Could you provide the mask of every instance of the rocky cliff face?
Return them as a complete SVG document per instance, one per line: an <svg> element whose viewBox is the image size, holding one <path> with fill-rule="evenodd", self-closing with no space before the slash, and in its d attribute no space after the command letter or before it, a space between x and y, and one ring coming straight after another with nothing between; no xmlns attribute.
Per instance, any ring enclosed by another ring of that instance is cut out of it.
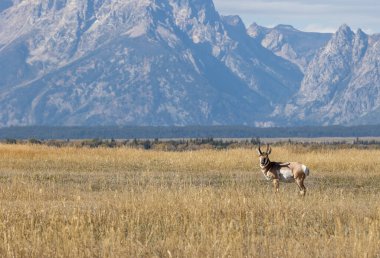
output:
<svg viewBox="0 0 380 258"><path fill-rule="evenodd" d="M242 124L259 125L266 122L266 115L273 111L278 101L284 104L284 96L290 96L298 90L302 75L296 66L274 55L248 37L240 19L220 17L211 1L189 0L143 0L116 1L106 0L23 0L1 5L0 28L0 126L41 124L58 125L112 125L117 124L160 125L215 124Z"/></svg>
<svg viewBox="0 0 380 258"><path fill-rule="evenodd" d="M286 114L298 123L319 124L344 124L361 123L380 123L380 118L375 119L371 114L378 111L380 103L380 72L379 68L380 52L380 42L377 36L369 36L360 30L355 33L346 25L342 25L326 46L319 51L311 62L307 69L299 91L292 102L286 108ZM367 120L366 117L372 117Z"/></svg>

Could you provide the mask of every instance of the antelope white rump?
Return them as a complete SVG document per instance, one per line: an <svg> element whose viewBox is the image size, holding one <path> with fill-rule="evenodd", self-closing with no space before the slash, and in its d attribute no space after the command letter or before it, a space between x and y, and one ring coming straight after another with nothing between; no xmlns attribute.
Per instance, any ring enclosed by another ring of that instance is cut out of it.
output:
<svg viewBox="0 0 380 258"><path fill-rule="evenodd" d="M292 169L286 168L282 168L277 171L277 172L279 176L280 181L285 182L294 182L294 175L292 171L290 170Z"/></svg>

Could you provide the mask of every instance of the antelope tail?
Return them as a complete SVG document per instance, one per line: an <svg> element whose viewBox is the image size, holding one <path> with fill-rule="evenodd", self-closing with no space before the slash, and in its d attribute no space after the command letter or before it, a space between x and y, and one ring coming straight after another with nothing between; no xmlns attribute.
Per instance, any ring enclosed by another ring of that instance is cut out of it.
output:
<svg viewBox="0 0 380 258"><path fill-rule="evenodd" d="M309 168L304 165L302 165L302 169L306 176L309 176L310 172Z"/></svg>

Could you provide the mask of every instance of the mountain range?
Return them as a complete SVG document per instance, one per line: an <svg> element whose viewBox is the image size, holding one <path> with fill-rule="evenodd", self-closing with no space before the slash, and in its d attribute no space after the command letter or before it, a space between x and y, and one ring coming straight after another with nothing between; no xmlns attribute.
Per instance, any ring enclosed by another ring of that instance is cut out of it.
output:
<svg viewBox="0 0 380 258"><path fill-rule="evenodd" d="M345 24L334 34L302 32L288 25L279 25L273 28L267 28L254 24L246 28L239 16L220 16L211 0L5 0L0 3L0 126L34 125L248 125L261 127L295 125L366 124L380 122L380 91L380 42L380 35L367 35L360 30L355 33Z"/></svg>

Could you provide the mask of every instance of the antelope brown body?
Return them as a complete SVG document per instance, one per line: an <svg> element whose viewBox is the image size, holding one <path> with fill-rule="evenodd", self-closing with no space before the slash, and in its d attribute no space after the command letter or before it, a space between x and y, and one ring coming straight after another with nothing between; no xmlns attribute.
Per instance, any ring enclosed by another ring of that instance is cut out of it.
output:
<svg viewBox="0 0 380 258"><path fill-rule="evenodd" d="M309 176L310 171L306 166L300 163L296 162L284 162L286 163L278 162L274 162L270 161L269 156L271 152L271 148L268 144L266 152L262 152L259 144L258 152L260 161L260 167L262 172L267 180L271 180L273 182L276 192L280 191L279 190L279 182L295 182L298 186L301 194L303 197L306 193L306 188L304 185L304 181L307 176Z"/></svg>

